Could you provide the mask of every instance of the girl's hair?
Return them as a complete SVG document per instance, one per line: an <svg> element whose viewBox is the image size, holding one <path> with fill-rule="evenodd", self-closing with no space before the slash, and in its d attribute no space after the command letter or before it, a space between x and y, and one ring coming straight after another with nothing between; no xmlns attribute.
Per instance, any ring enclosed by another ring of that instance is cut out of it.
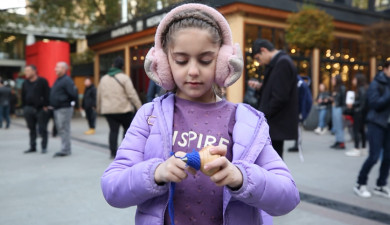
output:
<svg viewBox="0 0 390 225"><path fill-rule="evenodd" d="M166 28L162 34L162 46L166 54L168 52L168 48L174 40L174 34L178 31L182 29L189 28L198 28L202 30L206 30L210 35L214 44L222 45L222 33L220 28L213 17L207 13L199 10L186 10L181 12L174 16L173 20L168 24Z"/></svg>
<svg viewBox="0 0 390 225"><path fill-rule="evenodd" d="M338 91L339 89L343 84L342 80L341 75L336 75L334 78L336 82L335 81L334 91Z"/></svg>
<svg viewBox="0 0 390 225"><path fill-rule="evenodd" d="M356 84L357 88L364 86L363 87L366 85L366 77L361 73L357 73L355 76L355 77L357 81L357 86Z"/></svg>

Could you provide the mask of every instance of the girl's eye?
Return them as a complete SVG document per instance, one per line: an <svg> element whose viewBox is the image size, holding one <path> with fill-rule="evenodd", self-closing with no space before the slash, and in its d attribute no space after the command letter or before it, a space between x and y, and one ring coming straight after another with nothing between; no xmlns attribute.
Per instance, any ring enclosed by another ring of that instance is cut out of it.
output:
<svg viewBox="0 0 390 225"><path fill-rule="evenodd" d="M185 60L181 61L179 60L175 60L176 64L183 65L185 65L188 61Z"/></svg>
<svg viewBox="0 0 390 225"><path fill-rule="evenodd" d="M213 61L211 60L199 60L200 63L204 65L208 65Z"/></svg>

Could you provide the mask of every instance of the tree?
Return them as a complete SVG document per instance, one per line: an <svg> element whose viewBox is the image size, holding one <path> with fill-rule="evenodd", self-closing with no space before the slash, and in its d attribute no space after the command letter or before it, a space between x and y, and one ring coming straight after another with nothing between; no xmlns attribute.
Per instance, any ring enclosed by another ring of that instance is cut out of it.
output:
<svg viewBox="0 0 390 225"><path fill-rule="evenodd" d="M22 16L12 13L8 10L0 10L0 27L10 27L10 23L19 25L17 26L11 26L14 30L21 29L27 25L31 25L48 28L53 27L68 28L70 33L75 30L82 31L86 33L90 33L105 29L120 23L121 17L121 0L41 0L30 0L28 5L26 7L28 12L26 16ZM163 7L179 2L179 0L128 0L129 17L132 18L138 17L154 11L157 9L157 2L160 2Z"/></svg>
<svg viewBox="0 0 390 225"><path fill-rule="evenodd" d="M314 48L324 49L329 47L333 40L333 18L327 13L312 6L304 6L302 10L297 13L291 14L288 18L288 27L286 31L286 41L291 45L299 48L303 50L310 50Z"/></svg>

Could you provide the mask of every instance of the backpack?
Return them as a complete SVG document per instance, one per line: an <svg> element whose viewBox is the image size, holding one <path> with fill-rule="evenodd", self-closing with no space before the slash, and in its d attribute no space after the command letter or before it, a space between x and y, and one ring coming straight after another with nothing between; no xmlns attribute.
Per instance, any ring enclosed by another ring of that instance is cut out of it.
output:
<svg viewBox="0 0 390 225"><path fill-rule="evenodd" d="M299 108L300 120L303 121L307 118L311 110L312 106L312 101L313 103L311 91L309 86L311 81L309 77L303 77L299 75L297 75L297 79L298 81L297 85L298 89L298 98ZM306 79L307 81L303 80Z"/></svg>

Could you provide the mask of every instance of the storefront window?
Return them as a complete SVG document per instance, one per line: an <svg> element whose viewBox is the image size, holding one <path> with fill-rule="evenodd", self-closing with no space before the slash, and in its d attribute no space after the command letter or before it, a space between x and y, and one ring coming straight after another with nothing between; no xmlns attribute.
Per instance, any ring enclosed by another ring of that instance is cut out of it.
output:
<svg viewBox="0 0 390 225"><path fill-rule="evenodd" d="M298 70L298 73L302 76L311 76L311 72L310 51L303 51L299 49L294 48L290 48L285 41L285 30L280 28L274 28L262 26L247 24L245 27L245 66L245 73L246 79L256 79L260 81L264 78L263 73L264 67L257 62L253 61L251 54L252 50L251 48L254 40L258 38L266 39L273 43L276 49L283 50L289 54L292 58Z"/></svg>
<svg viewBox="0 0 390 225"><path fill-rule="evenodd" d="M361 52L359 48L359 43L357 40L341 38L335 38L332 47L328 49L321 52L320 73L320 83L324 83L328 90L332 90L331 78L337 75L341 75L342 80L347 87L347 89L353 89L352 84L352 80L356 73L361 73L365 75L368 81L369 79L369 68L368 59L363 58Z"/></svg>
<svg viewBox="0 0 390 225"><path fill-rule="evenodd" d="M144 45L136 46L130 48L130 61L131 75L132 81L143 103L144 102L145 102L149 83L149 79L146 74L144 68L144 63L145 57L147 53L152 46L152 44L148 44Z"/></svg>
<svg viewBox="0 0 390 225"><path fill-rule="evenodd" d="M121 51L112 52L104 54L99 55L99 76L101 77L105 75L112 66L113 62L116 57L121 56L124 60L124 50L119 50Z"/></svg>

